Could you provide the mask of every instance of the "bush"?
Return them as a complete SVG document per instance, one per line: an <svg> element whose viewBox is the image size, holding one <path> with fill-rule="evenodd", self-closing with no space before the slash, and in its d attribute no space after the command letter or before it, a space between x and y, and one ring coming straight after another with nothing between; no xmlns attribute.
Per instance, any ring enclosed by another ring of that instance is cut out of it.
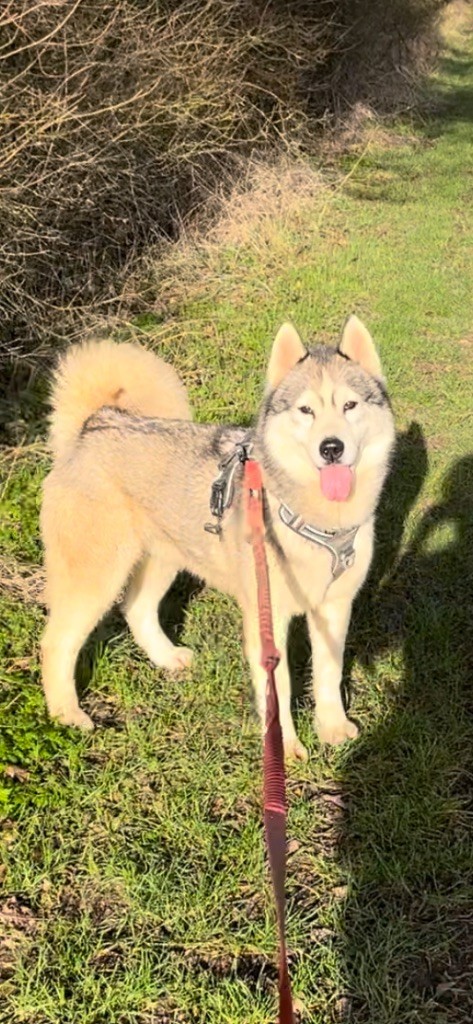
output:
<svg viewBox="0 0 473 1024"><path fill-rule="evenodd" d="M277 144L310 139L317 123L361 97L380 96L380 84L406 60L412 43L430 25L441 0L259 0L5 0L0 15L0 90L2 117L0 152L0 256L3 268L0 307L2 351L9 359L48 350L92 310L97 314L120 313L122 284L136 255L161 237L175 237L184 218L197 212L235 156Z"/></svg>

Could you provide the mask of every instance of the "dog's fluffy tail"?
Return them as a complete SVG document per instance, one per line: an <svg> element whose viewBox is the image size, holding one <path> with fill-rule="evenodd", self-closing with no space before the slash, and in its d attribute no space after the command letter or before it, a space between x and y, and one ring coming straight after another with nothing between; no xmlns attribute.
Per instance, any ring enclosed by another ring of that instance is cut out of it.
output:
<svg viewBox="0 0 473 1024"><path fill-rule="evenodd" d="M91 342L71 347L61 359L55 374L51 398L52 410L50 433L50 444L56 458L65 453L75 441L84 423L90 415L104 405L118 407L139 415L190 420L191 414L185 389L173 368L151 352L135 344L106 341Z"/></svg>

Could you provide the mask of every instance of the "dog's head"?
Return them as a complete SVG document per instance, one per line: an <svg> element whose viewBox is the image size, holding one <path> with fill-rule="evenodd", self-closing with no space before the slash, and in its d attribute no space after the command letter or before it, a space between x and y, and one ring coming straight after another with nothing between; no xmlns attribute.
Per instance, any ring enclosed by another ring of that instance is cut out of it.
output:
<svg viewBox="0 0 473 1024"><path fill-rule="evenodd" d="M310 489L312 504L316 503L325 520L340 521L341 504L362 506L365 496L367 508L375 504L387 469L394 438L393 418L383 378L380 360L369 332L357 317L351 316L346 322L337 348L321 345L306 350L295 328L288 324L282 326L275 339L268 366L268 389L260 420L260 436L270 464L278 474L282 472L297 488Z"/></svg>

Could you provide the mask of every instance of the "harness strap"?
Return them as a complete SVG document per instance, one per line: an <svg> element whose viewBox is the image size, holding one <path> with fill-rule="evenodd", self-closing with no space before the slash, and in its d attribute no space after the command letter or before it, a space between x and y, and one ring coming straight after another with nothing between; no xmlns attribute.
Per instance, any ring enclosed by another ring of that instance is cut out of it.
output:
<svg viewBox="0 0 473 1024"><path fill-rule="evenodd" d="M259 625L261 644L261 664L267 673L266 696L266 711L263 765L264 815L265 833L276 907L279 937L279 1007L278 1024L294 1024L293 1008L288 968L285 934L286 820L286 803L283 740L279 716L279 707L275 679L275 671L280 659L274 640L268 569L264 541L263 486L260 466L254 459L247 459L244 469L244 486L246 494L246 516L251 535L257 584Z"/></svg>
<svg viewBox="0 0 473 1024"><path fill-rule="evenodd" d="M327 549L330 553L332 558L332 576L334 580L338 579L346 570L352 567L355 561L355 550L354 543L359 528L358 526L338 531L324 531L303 520L301 516L293 512L286 504L281 504L279 508L279 516L282 522L294 532L305 539Z"/></svg>

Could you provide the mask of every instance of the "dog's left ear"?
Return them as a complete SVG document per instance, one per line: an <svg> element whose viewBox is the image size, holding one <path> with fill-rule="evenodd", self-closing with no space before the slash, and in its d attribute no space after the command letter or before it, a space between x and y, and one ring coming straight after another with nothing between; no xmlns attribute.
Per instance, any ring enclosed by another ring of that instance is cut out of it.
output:
<svg viewBox="0 0 473 1024"><path fill-rule="evenodd" d="M381 363L372 338L366 327L356 315L352 314L346 320L338 347L340 353L357 362L371 375L382 380L383 374Z"/></svg>
<svg viewBox="0 0 473 1024"><path fill-rule="evenodd" d="M284 323L279 330L274 341L268 366L267 375L268 382L272 388L276 388L290 370L303 358L307 355L307 351L297 331L290 323Z"/></svg>

